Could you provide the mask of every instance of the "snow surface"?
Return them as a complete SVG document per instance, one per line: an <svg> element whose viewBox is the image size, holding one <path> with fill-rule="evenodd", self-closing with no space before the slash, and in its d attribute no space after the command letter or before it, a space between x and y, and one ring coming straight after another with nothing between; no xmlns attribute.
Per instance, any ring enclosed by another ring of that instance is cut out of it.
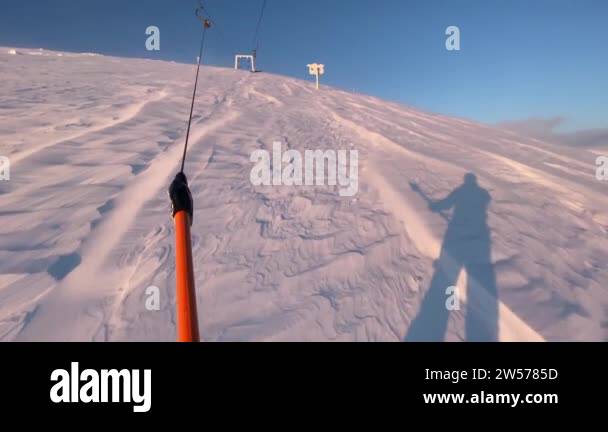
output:
<svg viewBox="0 0 608 432"><path fill-rule="evenodd" d="M187 170L195 201L193 244L201 334L205 341L264 340L342 341L469 340L469 331L497 328L499 340L608 340L608 224L606 184L595 180L595 154L587 150L559 147L472 122L423 112L374 98L327 88L315 91L312 83L268 74L204 67L201 72ZM0 340L175 340L173 228L166 189L180 162L194 70L192 65L40 50L0 48L0 155L11 158L11 181L0 181ZM357 149L359 153L359 193L353 198L339 196L335 186L255 187L249 181L251 151L271 147L276 139L294 149ZM465 173L475 173L479 186L459 189L460 210L431 210L419 191L438 201L462 185ZM450 274L458 280L462 308L447 315L442 292L439 310L429 287L444 289ZM147 287L160 288L161 310L146 310ZM485 224L485 207L466 191L491 198L487 212L487 240L474 230ZM431 332L445 318L445 337ZM457 272L459 259L468 262L467 271ZM491 243L491 255L484 261L484 246ZM495 288L487 286L492 273L496 275Z"/></svg>

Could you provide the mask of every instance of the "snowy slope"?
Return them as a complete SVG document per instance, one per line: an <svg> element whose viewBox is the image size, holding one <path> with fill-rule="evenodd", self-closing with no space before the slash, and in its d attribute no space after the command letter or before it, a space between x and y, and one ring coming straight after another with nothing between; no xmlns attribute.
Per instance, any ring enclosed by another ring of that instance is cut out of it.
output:
<svg viewBox="0 0 608 432"><path fill-rule="evenodd" d="M187 170L195 200L193 243L201 333L207 341L256 340L401 341L412 335L413 322L428 320L429 290L456 261L448 253L434 266L443 244L450 244L450 210L432 212L419 190L438 201L460 186L466 173L474 173L491 200L486 213L492 252L488 266L496 276L496 295L467 270L457 274L462 303L460 311L431 310L431 319L447 319L445 340L466 340L467 319L481 328L496 326L501 340L608 340L608 202L605 183L595 180L595 153L558 147L486 126L423 112L373 98L325 88L317 92L310 83L272 75L205 67L200 78ZM11 181L0 181L0 340L173 340L175 335L173 230L166 190L179 165L194 70L192 65L36 50L0 48L0 155L11 158ZM250 155L256 148L270 149L274 140L295 149L357 149L359 153L359 193L353 198L339 196L334 186L256 187L249 182ZM161 310L146 310L147 287L160 288ZM469 258L479 245L478 238L457 245ZM426 323L418 339L433 340Z"/></svg>

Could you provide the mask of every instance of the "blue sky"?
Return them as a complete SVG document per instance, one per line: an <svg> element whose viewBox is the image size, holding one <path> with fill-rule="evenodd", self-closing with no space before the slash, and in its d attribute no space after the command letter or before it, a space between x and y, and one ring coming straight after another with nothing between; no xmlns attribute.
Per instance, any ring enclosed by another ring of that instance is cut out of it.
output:
<svg viewBox="0 0 608 432"><path fill-rule="evenodd" d="M259 67L265 71L308 79L306 64L315 61L327 64L324 83L401 102L430 111L470 118L489 124L533 118L564 118L559 127L564 131L608 127L608 0L268 0L259 38ZM193 15L197 2L193 0L62 0L46 1L2 0L0 19L0 45L75 51L91 51L119 56L142 57L191 62L196 55L201 27ZM204 3L217 25L210 31L205 62L229 67L235 53L251 50L254 31L263 0L208 0ZM145 28L150 25L159 26L161 35L161 51L148 53L145 48ZM461 29L461 51L445 50L445 29L452 24Z"/></svg>

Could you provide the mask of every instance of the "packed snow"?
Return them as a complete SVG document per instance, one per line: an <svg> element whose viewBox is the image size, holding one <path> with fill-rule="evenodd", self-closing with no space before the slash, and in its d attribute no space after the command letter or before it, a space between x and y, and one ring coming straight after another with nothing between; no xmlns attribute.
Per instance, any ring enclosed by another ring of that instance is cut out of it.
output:
<svg viewBox="0 0 608 432"><path fill-rule="evenodd" d="M201 336L206 341L317 341L500 340L505 341L608 340L608 183L595 179L595 160L604 150L561 147L470 121L423 112L394 103L325 87L316 92L312 82L272 75L212 67L202 67L186 169L194 197L193 249ZM0 340L169 341L175 340L173 227L166 188L179 168L195 65L28 49L0 48L0 155L10 160L10 180L0 181ZM255 186L250 182L251 154L258 149L271 150L275 140L294 150L357 149L359 157L359 189L355 197L339 196L336 186ZM459 308L448 310L446 300L451 285L457 286ZM160 289L160 310L149 310L150 286Z"/></svg>

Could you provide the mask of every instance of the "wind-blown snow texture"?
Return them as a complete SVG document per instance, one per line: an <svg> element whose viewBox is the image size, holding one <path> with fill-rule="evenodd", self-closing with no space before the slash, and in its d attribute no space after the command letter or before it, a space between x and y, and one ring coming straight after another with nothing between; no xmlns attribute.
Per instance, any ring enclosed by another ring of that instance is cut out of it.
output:
<svg viewBox="0 0 608 432"><path fill-rule="evenodd" d="M585 150L559 147L472 122L422 112L370 97L324 88L318 92L307 82L267 74L203 67L199 85L187 171L195 200L193 243L201 333L206 341L255 340L475 340L475 332L497 332L500 340L608 340L608 226L606 184L594 179L596 155ZM194 69L192 65L35 50L0 48L0 154L11 159L11 180L0 182L0 340L175 340L173 228L166 189L180 162ZM249 180L251 151L258 148L270 149L275 139L294 149L358 149L360 164L359 192L354 199L339 196L335 187L254 187ZM462 308L448 315L444 305L446 287L457 280L463 297ZM161 311L146 311L146 287L160 287ZM457 189L450 199L430 209L422 194L438 201ZM475 173L477 180L462 186L465 173Z"/></svg>

